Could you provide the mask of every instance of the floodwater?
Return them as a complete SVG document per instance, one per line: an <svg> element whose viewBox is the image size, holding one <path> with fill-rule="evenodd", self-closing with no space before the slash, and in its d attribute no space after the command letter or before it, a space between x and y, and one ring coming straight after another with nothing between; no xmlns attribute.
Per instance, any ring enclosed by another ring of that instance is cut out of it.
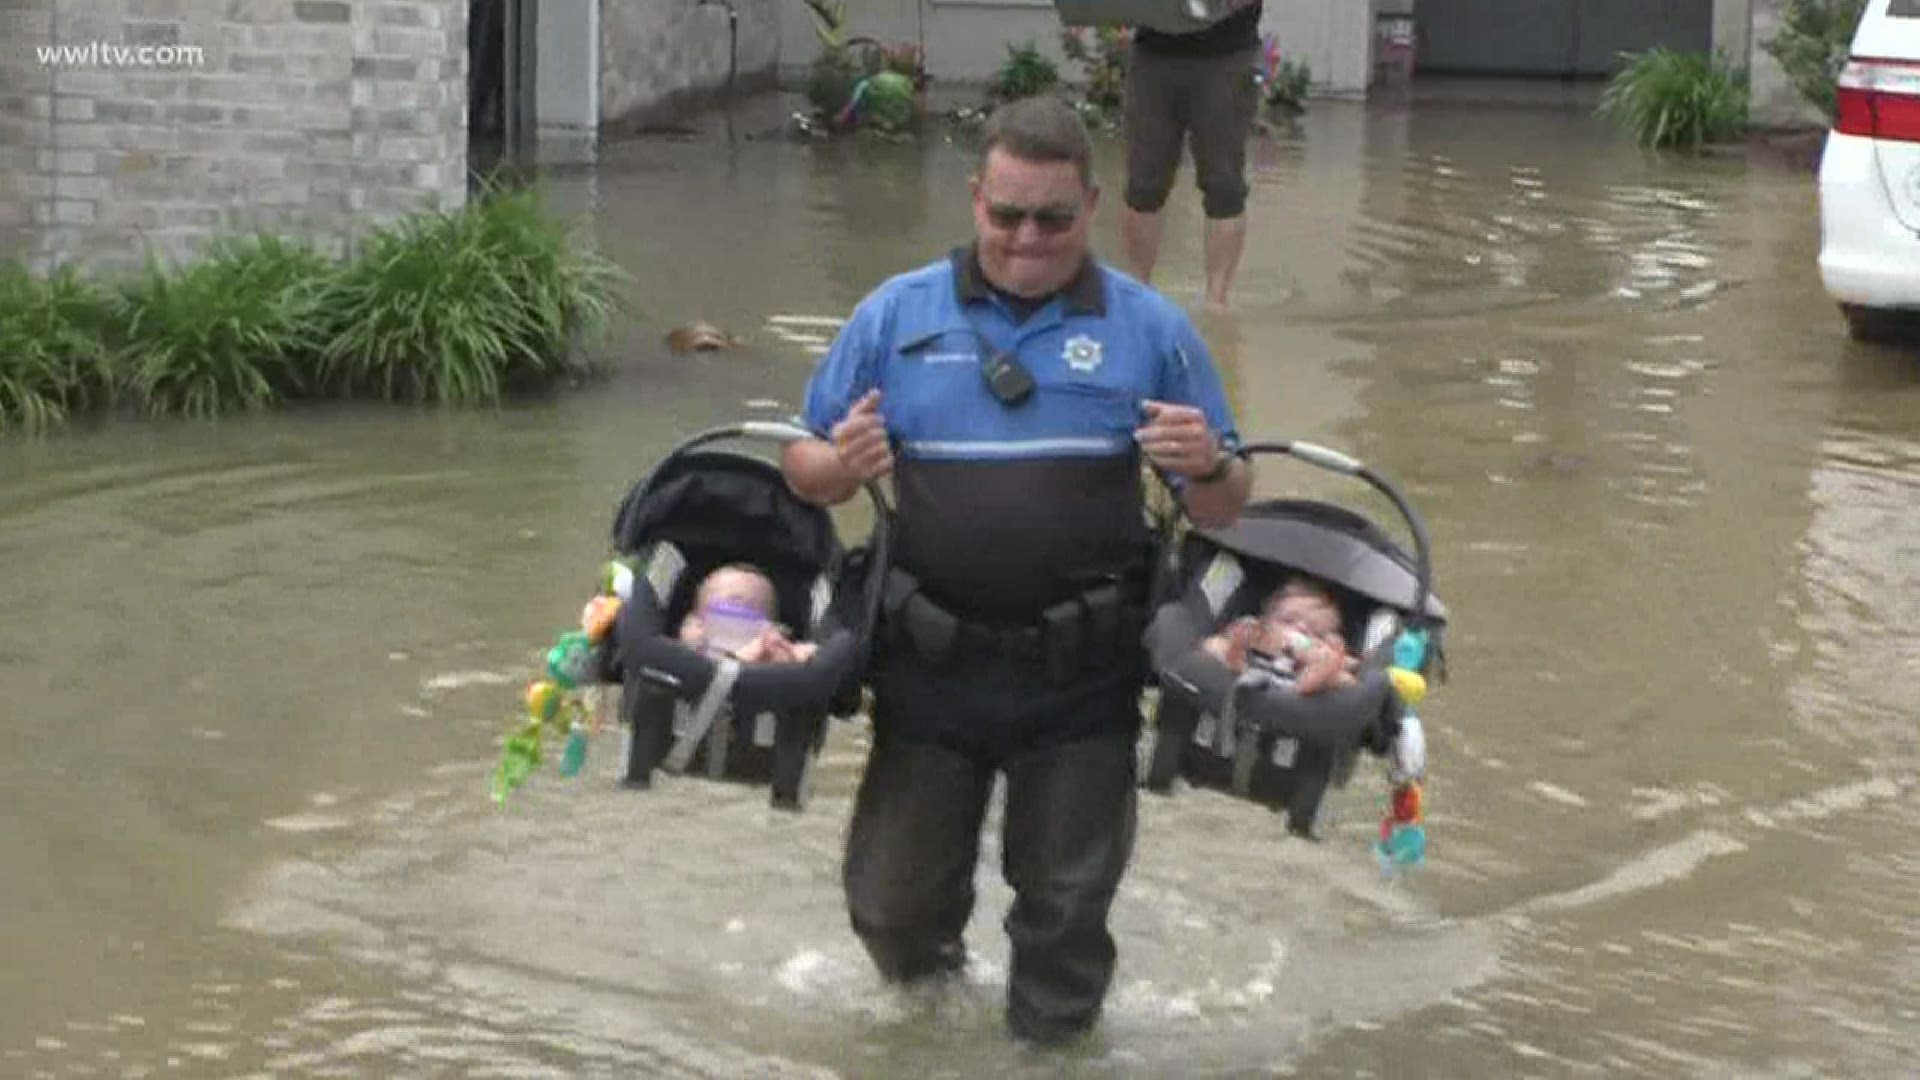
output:
<svg viewBox="0 0 1920 1080"><path fill-rule="evenodd" d="M1649 158L1591 118L1582 99L1510 104L1458 94L1405 106L1317 102L1298 128L1256 143L1252 236L1235 315L1204 322L1247 430L1343 447L1403 482L1433 529L1438 590L1455 615L1451 678L1422 709L1431 740L1430 863L1384 882L1366 849L1384 798L1372 763L1337 797L1326 843L1288 840L1275 817L1208 793L1145 798L1139 851L1115 912L1122 962L1100 1037L1065 1057L1022 1053L1003 1038L1005 889L988 843L967 984L939 997L901 998L876 983L847 927L838 890L838 849L861 759L862 728L837 729L807 813L771 812L761 791L683 780L637 795L614 784L618 740L608 732L573 781L547 770L504 810L488 801L486 777L534 662L592 589L614 506L627 485L679 439L719 421L788 413L831 326L875 282L964 238L967 152L938 138L916 146L821 146L703 133L602 147L593 165L554 169L549 189L636 278L639 316L607 343L619 369L606 383L493 412L321 409L213 424L124 422L0 447L0 679L9 719L0 807L0 1074L10 1077L1783 1076L1910 1076L1920 1055L1920 749L1913 689L1920 658L1920 358L1849 343L1817 280L1815 194L1807 172L1746 154ZM1189 304L1199 289L1197 200L1184 179L1170 219L1161 285ZM738 352L675 358L663 332L701 317L747 338ZM1319 475L1270 463L1261 490L1353 494ZM1117 198L1117 147L1104 143L1099 172Z"/></svg>

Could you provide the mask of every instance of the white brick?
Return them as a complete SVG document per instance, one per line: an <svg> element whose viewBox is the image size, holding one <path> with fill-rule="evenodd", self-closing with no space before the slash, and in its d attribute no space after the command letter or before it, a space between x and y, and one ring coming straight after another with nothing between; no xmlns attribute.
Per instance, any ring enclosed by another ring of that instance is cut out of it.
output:
<svg viewBox="0 0 1920 1080"><path fill-rule="evenodd" d="M71 121L89 121L95 118L95 100L91 97L62 95L54 99L53 113L56 119Z"/></svg>
<svg viewBox="0 0 1920 1080"><path fill-rule="evenodd" d="M97 171L97 155L91 150L79 150L62 149L53 151L42 151L39 155L38 168L63 175L91 175Z"/></svg>
<svg viewBox="0 0 1920 1080"><path fill-rule="evenodd" d="M436 31L398 28L377 28L372 33L374 51L381 55L422 58L437 55L445 49L444 35Z"/></svg>
<svg viewBox="0 0 1920 1080"><path fill-rule="evenodd" d="M108 178L97 176L64 176L58 179L58 194L63 197L86 200L99 200L108 198L111 194L112 183Z"/></svg>
<svg viewBox="0 0 1920 1080"><path fill-rule="evenodd" d="M101 149L113 146L121 130L117 125L87 124L62 128L58 138L63 148L86 149Z"/></svg>
<svg viewBox="0 0 1920 1080"><path fill-rule="evenodd" d="M122 86L121 78L116 72L67 68L54 69L52 84L56 92L61 95L112 96L118 93Z"/></svg>

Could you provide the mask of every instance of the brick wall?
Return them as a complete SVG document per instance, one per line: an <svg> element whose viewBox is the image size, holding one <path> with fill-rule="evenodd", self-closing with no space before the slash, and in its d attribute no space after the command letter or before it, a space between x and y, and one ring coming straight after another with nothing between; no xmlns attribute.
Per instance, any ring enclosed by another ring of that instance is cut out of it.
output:
<svg viewBox="0 0 1920 1080"><path fill-rule="evenodd" d="M76 260L91 265L137 264L149 246L164 258L186 258L211 235L258 229L309 235L335 246L361 221L382 220L422 205L456 205L464 198L466 146L466 0L0 0L0 149L0 189L0 258L23 256L40 265ZM93 42L198 49L197 61L156 66L41 62L36 46L85 48Z"/></svg>
<svg viewBox="0 0 1920 1080"><path fill-rule="evenodd" d="M697 0L648 0L644 3L603 0L601 11L601 126L620 130L664 118L688 106L713 98L725 90L729 61L729 29L727 8L718 2L701 3ZM745 92L770 86L777 80L783 17L811 22L800 0L731 0L738 17L736 90Z"/></svg>
<svg viewBox="0 0 1920 1080"><path fill-rule="evenodd" d="M11 43L44 40L50 29L50 4L45 0L0 0L0 259L37 253L35 214L47 211L48 178L39 165L51 107L43 78L37 78L30 53L16 57L17 46Z"/></svg>

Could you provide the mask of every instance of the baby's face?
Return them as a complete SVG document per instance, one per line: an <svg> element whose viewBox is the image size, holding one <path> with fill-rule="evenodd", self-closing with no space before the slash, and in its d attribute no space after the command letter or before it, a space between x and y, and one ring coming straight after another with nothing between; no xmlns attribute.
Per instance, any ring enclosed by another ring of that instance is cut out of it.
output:
<svg viewBox="0 0 1920 1080"><path fill-rule="evenodd" d="M749 608L764 616L771 616L774 604L772 588L766 580L748 572L732 569L726 569L717 572L706 581L701 590L698 607L704 609L717 602L725 602Z"/></svg>
<svg viewBox="0 0 1920 1080"><path fill-rule="evenodd" d="M1286 629L1294 629L1316 638L1336 637L1340 629L1340 617L1336 606L1319 597L1305 594L1289 594L1284 596L1270 609L1267 621L1269 631L1274 633Z"/></svg>

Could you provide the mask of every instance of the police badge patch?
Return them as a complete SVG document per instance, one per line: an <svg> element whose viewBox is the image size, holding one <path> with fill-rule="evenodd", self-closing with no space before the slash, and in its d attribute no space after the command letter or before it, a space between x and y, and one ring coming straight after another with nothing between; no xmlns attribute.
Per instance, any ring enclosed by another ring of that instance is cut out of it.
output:
<svg viewBox="0 0 1920 1080"><path fill-rule="evenodd" d="M1075 371L1084 373L1096 370L1102 362L1102 346L1100 342L1085 335L1076 335L1065 342L1062 357L1069 366Z"/></svg>

